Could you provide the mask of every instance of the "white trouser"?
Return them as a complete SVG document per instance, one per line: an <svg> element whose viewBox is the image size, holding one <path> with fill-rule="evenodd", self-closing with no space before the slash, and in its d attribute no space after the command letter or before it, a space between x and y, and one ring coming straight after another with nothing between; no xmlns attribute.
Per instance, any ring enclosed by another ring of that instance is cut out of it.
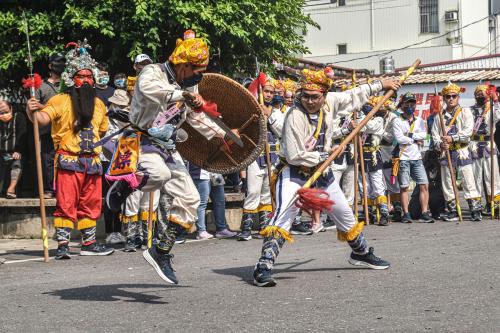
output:
<svg viewBox="0 0 500 333"><path fill-rule="evenodd" d="M354 201L354 188L355 184L354 179L354 165L347 165L347 158L344 158L342 164L340 165L333 163L331 165L331 169L333 173L335 183L342 188L342 190L350 206L352 206Z"/></svg>
<svg viewBox="0 0 500 333"><path fill-rule="evenodd" d="M169 220L178 224L186 228L190 228L197 218L197 211L200 201L198 190L194 184L190 175L180 155L176 152L172 155L174 162L165 163L164 159L158 153L144 153L140 155L139 162L139 167L148 177L146 184L141 190L144 192L155 191L160 189L172 198Z"/></svg>
<svg viewBox="0 0 500 333"><path fill-rule="evenodd" d="M477 191L478 191L481 197L483 196L483 179L485 184L488 197L491 196L491 157L482 157L484 158L473 159L473 172ZM494 167L493 165L494 173L494 196L500 194L500 178L497 155L493 155L493 159Z"/></svg>
<svg viewBox="0 0 500 333"><path fill-rule="evenodd" d="M382 169L376 171L365 173L366 177L366 181L367 193L368 198L374 200L381 196L385 196L386 188L385 180L384 175ZM360 174L359 178L359 182L361 190L361 194L363 194L362 179Z"/></svg>
<svg viewBox="0 0 500 333"><path fill-rule="evenodd" d="M247 171L247 188L246 195L243 206L244 211L249 212L253 212L258 211L259 207L271 205L271 198L268 174L266 168L261 169L255 160L248 166Z"/></svg>
<svg viewBox="0 0 500 333"><path fill-rule="evenodd" d="M290 179L290 170L288 166L283 169L278 178L276 186L276 207L274 215L270 223L283 229L289 231L295 218L298 213L299 209L294 203L288 207L301 185L295 182ZM334 201L334 205L327 213L330 218L335 224L338 231L348 233L355 224L355 219L352 211L340 187L335 181L322 190L325 190L328 194L330 199Z"/></svg>
<svg viewBox="0 0 500 333"><path fill-rule="evenodd" d="M385 182L386 187L389 195L394 194L398 194L400 193L400 189L398 179L396 175L394 184L391 183L392 168L386 168L388 169L383 169L383 171Z"/></svg>
<svg viewBox="0 0 500 333"><path fill-rule="evenodd" d="M462 166L456 166L456 172L460 175L465 199L479 198L480 195L476 188L476 183L474 177L473 168L472 164ZM441 175L442 185L444 197L447 202L455 199L453 190L451 177L448 166L441 166Z"/></svg>
<svg viewBox="0 0 500 333"><path fill-rule="evenodd" d="M140 190L136 190L126 200L125 204L124 215L128 217L134 216L139 214L139 211L143 211L149 212L149 193L146 193ZM159 200L160 194L160 190L156 190L154 193L153 212L157 211Z"/></svg>

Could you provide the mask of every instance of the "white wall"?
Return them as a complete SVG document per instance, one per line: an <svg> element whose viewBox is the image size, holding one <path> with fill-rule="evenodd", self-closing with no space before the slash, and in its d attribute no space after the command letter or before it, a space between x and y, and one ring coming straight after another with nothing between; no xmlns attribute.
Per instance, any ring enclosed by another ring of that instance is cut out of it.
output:
<svg viewBox="0 0 500 333"><path fill-rule="evenodd" d="M439 17L439 34L420 34L420 13L417 0L373 0L373 12L370 9L371 0L346 0L346 6L326 5L305 7L304 12L308 14L321 26L321 30L311 27L306 36L306 45L312 53L303 57L318 61L333 62L350 59L387 50L395 49L414 43L420 42L446 32L447 25L444 19L444 12L450 10L458 10L462 26L488 15L488 0L440 0L438 5ZM415 49L398 52L392 55L396 61L396 66L400 66L412 61L418 53L424 63L443 61L462 58L474 55L478 56L488 54L488 47L481 49L488 44L488 19L463 30L462 36L463 44L458 47L451 47L445 37L439 38L420 45ZM339 63L339 65L347 67L365 68L378 71L379 65L379 59L375 57L369 59L355 62ZM337 55L337 44L347 44L347 55ZM373 13L373 30L371 23Z"/></svg>

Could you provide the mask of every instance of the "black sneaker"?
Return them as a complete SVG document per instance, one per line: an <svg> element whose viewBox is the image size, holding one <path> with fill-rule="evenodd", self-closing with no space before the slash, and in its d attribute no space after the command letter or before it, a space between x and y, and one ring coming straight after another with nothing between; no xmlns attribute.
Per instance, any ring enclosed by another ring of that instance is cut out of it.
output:
<svg viewBox="0 0 500 333"><path fill-rule="evenodd" d="M123 204L126 200L129 195L134 191L129 185L126 181L120 180L122 181L117 181L112 184L108 191L106 195L106 203L111 212L116 213L120 211Z"/></svg>
<svg viewBox="0 0 500 333"><path fill-rule="evenodd" d="M313 231L308 228L305 224L301 222L302 223L292 224L291 230L291 234L296 235L312 235L313 233Z"/></svg>
<svg viewBox="0 0 500 333"><path fill-rule="evenodd" d="M136 252L137 250L136 246L135 241L131 239L127 239L127 241L123 251L126 252Z"/></svg>
<svg viewBox="0 0 500 333"><path fill-rule="evenodd" d="M413 221L411 217L410 213L404 213L404 214L401 220L401 223L412 223Z"/></svg>
<svg viewBox="0 0 500 333"><path fill-rule="evenodd" d="M252 239L252 237L251 230L244 230L237 236L238 241L248 241Z"/></svg>
<svg viewBox="0 0 500 333"><path fill-rule="evenodd" d="M329 218L328 218L323 222L324 231L331 230L336 230L336 226L334 222Z"/></svg>
<svg viewBox="0 0 500 333"><path fill-rule="evenodd" d="M186 238L185 238L182 236L178 236L177 238L176 236L175 243L176 244L181 244L186 243Z"/></svg>
<svg viewBox="0 0 500 333"><path fill-rule="evenodd" d="M454 222L458 221L458 215L456 211L452 211L448 213L449 214L443 216L443 221L450 222Z"/></svg>
<svg viewBox="0 0 500 333"><path fill-rule="evenodd" d="M276 282L272 277L270 268L268 268L267 264L263 263L257 263L254 270L253 276L254 280L253 281L254 285L258 286L259 287L272 287L276 285Z"/></svg>
<svg viewBox="0 0 500 333"><path fill-rule="evenodd" d="M160 277L162 279L168 283L173 284L178 284L178 281L174 272L175 272L172 266L172 260L174 256L171 254L163 254L158 252L155 246L150 248L150 249L143 251L143 256L146 261L154 268Z"/></svg>
<svg viewBox="0 0 500 333"><path fill-rule="evenodd" d="M71 259L71 257L69 253L69 248L68 244L60 244L57 249L55 258L54 259L58 260L67 259Z"/></svg>
<svg viewBox="0 0 500 333"><path fill-rule="evenodd" d="M474 222L478 222L482 221L482 218L481 211L472 211L471 214L471 220Z"/></svg>
<svg viewBox="0 0 500 333"><path fill-rule="evenodd" d="M434 223L434 220L429 211L422 213L421 216L417 222L422 223Z"/></svg>
<svg viewBox="0 0 500 333"><path fill-rule="evenodd" d="M388 215L382 215L380 216L379 225L382 226L388 226L389 224L389 219Z"/></svg>
<svg viewBox="0 0 500 333"><path fill-rule="evenodd" d="M82 245L81 248L80 255L83 256L104 256L112 254L115 250L112 248L106 247L105 245L96 243L93 243L89 245Z"/></svg>
<svg viewBox="0 0 500 333"><path fill-rule="evenodd" d="M355 266L364 266L373 269L381 270L386 269L390 267L390 263L374 255L374 251L373 247L370 247L368 253L362 255L352 252L349 259L349 263Z"/></svg>

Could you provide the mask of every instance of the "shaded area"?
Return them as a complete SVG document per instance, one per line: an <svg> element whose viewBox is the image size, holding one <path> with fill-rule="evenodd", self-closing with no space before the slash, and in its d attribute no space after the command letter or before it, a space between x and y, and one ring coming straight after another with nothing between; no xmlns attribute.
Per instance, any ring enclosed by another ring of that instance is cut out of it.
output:
<svg viewBox="0 0 500 333"><path fill-rule="evenodd" d="M136 303L155 304L168 304L170 303L160 300L165 297L160 295L167 290L171 291L177 288L190 288L186 286L172 288L172 287L166 284L110 284L106 285L92 285L84 287L64 289L44 293L42 294L59 297L62 300L94 301L99 302L104 301L108 302L113 301L119 301ZM136 292L125 289L155 289L145 292Z"/></svg>

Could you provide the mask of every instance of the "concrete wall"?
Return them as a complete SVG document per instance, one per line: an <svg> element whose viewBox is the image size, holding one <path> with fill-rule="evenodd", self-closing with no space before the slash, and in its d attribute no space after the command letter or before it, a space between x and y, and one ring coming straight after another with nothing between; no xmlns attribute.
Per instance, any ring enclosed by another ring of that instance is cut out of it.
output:
<svg viewBox="0 0 500 333"><path fill-rule="evenodd" d="M460 26L465 25L488 15L488 0L440 0L438 4L439 26L439 33L433 34L420 34L420 14L418 0L391 0L381 1L373 0L373 12L371 8L372 0L346 0L346 6L339 7L331 4L304 7L304 12L310 15L320 25L321 29L311 28L305 37L305 44L312 53L303 56L312 60L335 63L341 66L374 70L377 74L379 70L379 58L375 57L363 60L346 62L342 61L399 48L414 43L421 42L430 38L446 32L449 27L453 28L453 24L446 23L444 17L445 11L454 10L459 10ZM426 42L410 50L399 51L392 54L396 61L396 66L412 62L417 56L421 57L424 63L459 59L473 55L478 56L488 54L488 44L489 40L488 19L462 30L462 43L457 47L451 47L445 36ZM347 55L337 55L337 44L347 44Z"/></svg>

